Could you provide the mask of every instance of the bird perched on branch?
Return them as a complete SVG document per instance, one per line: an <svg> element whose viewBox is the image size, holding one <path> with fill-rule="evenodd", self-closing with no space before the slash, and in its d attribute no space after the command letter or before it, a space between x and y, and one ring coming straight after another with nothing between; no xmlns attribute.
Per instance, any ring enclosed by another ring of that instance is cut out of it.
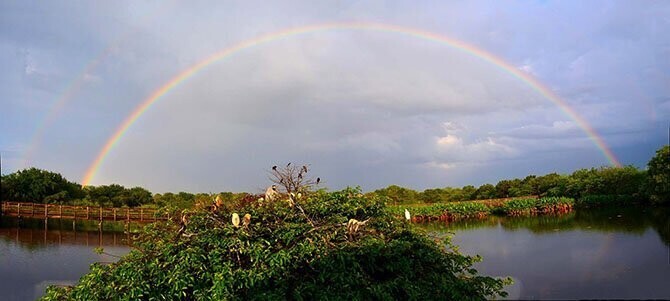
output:
<svg viewBox="0 0 670 301"><path fill-rule="evenodd" d="M185 212L187 211L182 211L181 217L179 225L180 225L180 229L178 231L176 237L175 235L175 240L177 240L186 230L187 225L189 221L188 218L188 214Z"/></svg>
<svg viewBox="0 0 670 301"><path fill-rule="evenodd" d="M347 223L346 225L349 236L352 237L359 229L360 228L366 225L369 220L369 219L364 220L366 221L359 221L355 219L350 219Z"/></svg>
<svg viewBox="0 0 670 301"><path fill-rule="evenodd" d="M276 185L272 185L266 190L265 194L265 198L264 196L265 201L270 202L280 197L278 190L277 192L277 187Z"/></svg>
<svg viewBox="0 0 670 301"><path fill-rule="evenodd" d="M277 170L277 166L275 164L272 168L273 171L276 171Z"/></svg>
<svg viewBox="0 0 670 301"><path fill-rule="evenodd" d="M251 215L247 213L248 214L245 214L243 218L242 223L245 228L250 224Z"/></svg>
<svg viewBox="0 0 670 301"><path fill-rule="evenodd" d="M237 213L233 213L232 216L232 223L234 227L238 227L240 222L240 219L238 214Z"/></svg>
<svg viewBox="0 0 670 301"><path fill-rule="evenodd" d="M317 186L319 184L321 179L319 178L321 177L317 177L316 182Z"/></svg>
<svg viewBox="0 0 670 301"><path fill-rule="evenodd" d="M215 201L213 206L212 211L217 211L221 208L223 207L223 201L220 195L217 195L215 199Z"/></svg>

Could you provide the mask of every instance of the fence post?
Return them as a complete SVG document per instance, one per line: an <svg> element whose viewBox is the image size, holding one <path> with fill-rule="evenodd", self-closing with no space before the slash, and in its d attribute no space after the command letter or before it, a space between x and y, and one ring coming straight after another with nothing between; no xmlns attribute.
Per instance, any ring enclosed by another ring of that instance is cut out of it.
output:
<svg viewBox="0 0 670 301"><path fill-rule="evenodd" d="M143 208L140 208L140 221L143 221Z"/></svg>
<svg viewBox="0 0 670 301"><path fill-rule="evenodd" d="M117 208L114 208L113 211L113 220L115 221L117 220L116 216Z"/></svg>
<svg viewBox="0 0 670 301"><path fill-rule="evenodd" d="M89 217L89 213L90 209L89 211L90 207L88 205L86 208L86 218L88 221Z"/></svg>
<svg viewBox="0 0 670 301"><path fill-rule="evenodd" d="M59 205L59 215L62 220L63 215L62 217L62 205Z"/></svg>
<svg viewBox="0 0 670 301"><path fill-rule="evenodd" d="M17 203L17 215L20 219L21 215L21 203Z"/></svg>
<svg viewBox="0 0 670 301"><path fill-rule="evenodd" d="M45 212L44 210L45 219L49 218L48 217L48 204L45 204Z"/></svg>

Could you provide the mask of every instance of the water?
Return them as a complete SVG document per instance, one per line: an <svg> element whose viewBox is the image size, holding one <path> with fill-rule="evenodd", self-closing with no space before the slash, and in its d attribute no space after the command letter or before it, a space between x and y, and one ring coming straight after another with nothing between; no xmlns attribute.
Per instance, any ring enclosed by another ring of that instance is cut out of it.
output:
<svg viewBox="0 0 670 301"><path fill-rule="evenodd" d="M471 255L480 254L484 260L475 266L483 275L500 276L511 276L516 283L507 289L510 299L564 299L651 298L670 299L670 210L664 209L615 209L582 211L560 216L522 217L509 218L491 217L484 220L453 223L448 225L437 223L421 225L436 234L453 233L452 242L459 247L460 252Z"/></svg>
<svg viewBox="0 0 670 301"><path fill-rule="evenodd" d="M583 211L560 216L551 216L506 218L494 217L483 220L446 224L437 223L421 225L430 231L440 233L455 233L452 240L461 252L472 255L481 254L484 260L475 266L484 275L513 277L516 283L507 289L511 299L647 298L670 299L670 210L610 209ZM128 253L127 235L123 233L123 224L106 223L103 232L98 231L96 222L77 222L76 231L72 231L72 220L50 220L45 230L44 221L24 219L20 224L17 219L1 218L0 223L0 300L34 300L43 294L49 284L72 285L87 272L91 263L117 261L115 257L97 254L92 250L100 245L109 253L121 255Z"/></svg>
<svg viewBox="0 0 670 301"><path fill-rule="evenodd" d="M128 236L123 233L123 224L117 223L111 223L103 224L103 231L98 231L97 222L89 222L77 221L74 232L72 221L66 220L50 220L46 226L43 220L18 219L5 217L0 219L0 300L34 300L43 295L47 286L52 284L59 285L71 285L77 282L79 278L89 271L89 265L95 262L115 262L118 258L103 254L97 254L92 250L97 247L103 247L106 253L117 255L124 255L131 249L127 246Z"/></svg>

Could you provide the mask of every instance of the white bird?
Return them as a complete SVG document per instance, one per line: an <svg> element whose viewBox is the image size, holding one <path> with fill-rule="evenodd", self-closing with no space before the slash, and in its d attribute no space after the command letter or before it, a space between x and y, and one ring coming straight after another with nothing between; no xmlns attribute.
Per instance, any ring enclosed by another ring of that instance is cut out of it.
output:
<svg viewBox="0 0 670 301"><path fill-rule="evenodd" d="M238 214L237 213L233 213L232 216L232 225L233 223L234 227L238 227L240 222L240 219Z"/></svg>
<svg viewBox="0 0 670 301"><path fill-rule="evenodd" d="M410 220L411 218L410 213L406 208L405 211L405 216L406 220Z"/></svg>
<svg viewBox="0 0 670 301"><path fill-rule="evenodd" d="M269 186L265 193L264 199L269 202L270 202L278 198L279 198L279 193L277 190L277 186L275 185Z"/></svg>

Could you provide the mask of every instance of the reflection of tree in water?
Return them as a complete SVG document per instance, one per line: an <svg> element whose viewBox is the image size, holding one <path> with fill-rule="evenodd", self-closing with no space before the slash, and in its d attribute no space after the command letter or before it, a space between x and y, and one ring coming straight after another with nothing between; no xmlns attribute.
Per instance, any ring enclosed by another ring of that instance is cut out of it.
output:
<svg viewBox="0 0 670 301"><path fill-rule="evenodd" d="M40 219L29 219L7 218L5 217L0 219L0 239L7 243L13 243L30 250L42 249L62 245L81 245L94 247L103 246L127 246L130 239L130 233L123 232L124 228L123 223L103 223L102 229L99 228L97 222L87 221L76 221L74 224L72 220L49 220L48 223Z"/></svg>
<svg viewBox="0 0 670 301"><path fill-rule="evenodd" d="M564 230L575 230L605 232L619 232L642 235L650 226L655 230L666 245L670 246L670 208L660 207L639 209L639 207L605 207L594 209L579 209L568 214L513 217L503 217L493 216L480 220L465 220L449 223L431 223L420 225L428 231L459 231L500 226L508 230L513 231L526 229L534 233L549 233Z"/></svg>
<svg viewBox="0 0 670 301"><path fill-rule="evenodd" d="M655 210L651 212L650 218L652 225L659 235L662 241L668 246L670 246L670 208L664 208L660 210Z"/></svg>

